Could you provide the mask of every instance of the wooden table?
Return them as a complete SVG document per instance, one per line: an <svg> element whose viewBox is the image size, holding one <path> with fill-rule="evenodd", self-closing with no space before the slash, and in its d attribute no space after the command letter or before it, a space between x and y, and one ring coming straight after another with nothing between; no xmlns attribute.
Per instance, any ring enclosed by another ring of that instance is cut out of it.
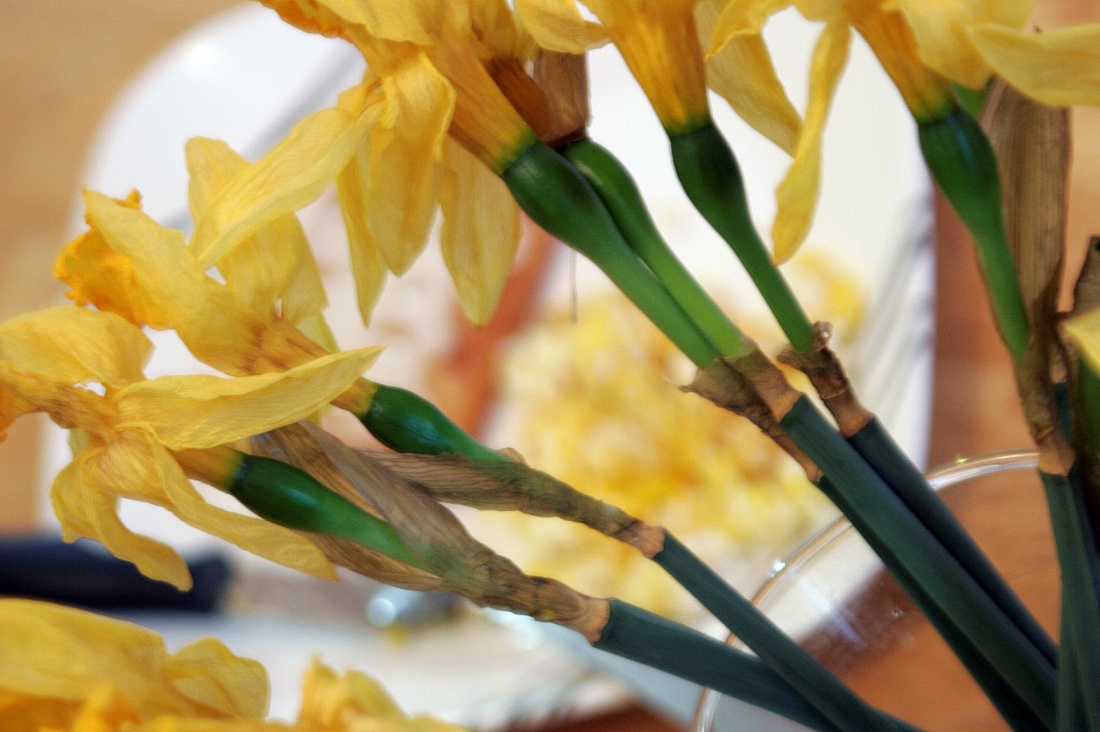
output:
<svg viewBox="0 0 1100 732"><path fill-rule="evenodd" d="M59 291L49 274L51 262L62 244L85 151L102 115L125 82L162 46L192 24L235 3L231 0L0 0L0 319L51 303ZM1025 445L1028 441L1015 402L1007 360L997 339L978 282L973 255L953 216L948 211L940 219L938 251L939 303L931 463ZM0 449L0 530L34 526L37 501L32 494L39 422L21 420ZM1076 117L1076 159L1069 241L1081 242L1100 229L1100 176L1089 181L1084 173L1100 169L1100 111L1080 110ZM663 731L677 729L636 706L623 712L555 729L575 731ZM1035 22L1046 29L1100 17L1100 2L1076 0L1043 3Z"/></svg>

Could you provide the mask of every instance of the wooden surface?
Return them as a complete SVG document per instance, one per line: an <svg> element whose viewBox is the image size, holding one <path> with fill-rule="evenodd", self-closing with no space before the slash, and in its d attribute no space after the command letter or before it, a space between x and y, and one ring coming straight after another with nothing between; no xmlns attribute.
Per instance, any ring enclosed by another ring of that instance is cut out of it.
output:
<svg viewBox="0 0 1100 732"><path fill-rule="evenodd" d="M127 79L167 42L190 25L235 3L225 0L0 0L0 301L0 319L53 302L59 292L49 276L49 266L62 244L85 152L101 116ZM931 462L1027 444L1004 353L994 334L966 237L948 212L941 220L938 248L940 281ZM25 528L34 525L36 499L32 498L38 423L22 419L0 448L0 528ZM1069 239L1078 245L1100 229L1100 176L1090 180L1086 172L1100 170L1100 112L1082 109L1076 115L1076 158ZM563 728L559 732L676 729L639 708ZM1044 2L1034 21L1043 28L1100 17L1100 2Z"/></svg>

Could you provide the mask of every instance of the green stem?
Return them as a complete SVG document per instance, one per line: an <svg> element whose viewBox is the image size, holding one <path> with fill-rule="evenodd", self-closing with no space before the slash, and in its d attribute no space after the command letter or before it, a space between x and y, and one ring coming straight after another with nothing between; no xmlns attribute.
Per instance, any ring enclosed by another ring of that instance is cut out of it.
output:
<svg viewBox="0 0 1100 732"><path fill-rule="evenodd" d="M1004 719L1017 732L1042 732L1049 729L1020 698L978 648L919 583L893 550L859 514L827 478L822 478L814 484L835 504L849 520L899 584L913 600L952 650Z"/></svg>
<svg viewBox="0 0 1100 732"><path fill-rule="evenodd" d="M228 492L260 517L284 527L347 539L414 566L420 565L390 525L384 521L363 511L346 499L324 486L302 470L273 459L242 454L240 463Z"/></svg>
<svg viewBox="0 0 1100 732"><path fill-rule="evenodd" d="M1061 663L1059 667L1058 690L1058 717L1057 732L1078 732L1089 729L1088 714L1085 708L1078 666L1077 652L1073 643L1063 641L1061 648ZM1061 634L1064 640L1071 638L1074 632L1073 625L1073 614L1064 602L1061 611Z"/></svg>
<svg viewBox="0 0 1100 732"><path fill-rule="evenodd" d="M1088 720L1088 729L1100 730L1100 594L1100 574L1093 535L1085 514L1083 497L1078 476L1075 469L1067 476L1040 472L1048 502L1062 576L1062 603L1069 620L1063 628L1062 647L1072 647L1077 681L1075 688L1080 692ZM1070 672L1064 669L1063 677Z"/></svg>
<svg viewBox="0 0 1100 732"><path fill-rule="evenodd" d="M781 425L816 464L847 501L851 510L891 548L897 559L997 670L1049 730L1054 726L1055 672L1026 638L939 543L803 395L781 421Z"/></svg>
<svg viewBox="0 0 1100 732"><path fill-rule="evenodd" d="M811 704L841 729L871 732L875 730L904 730L915 732L915 727L873 708L861 699L705 564L672 535L666 533L663 550L652 558L686 589L764 662L785 680Z"/></svg>
<svg viewBox="0 0 1100 732"><path fill-rule="evenodd" d="M610 602L610 616L601 636L593 645L598 648L701 685L783 716L813 729L825 732L841 732L837 727L811 706L781 678L759 660L693 630L613 598Z"/></svg>
<svg viewBox="0 0 1100 732"><path fill-rule="evenodd" d="M877 418L873 418L865 427L850 437L849 442L918 519L1029 640L1053 668L1057 665L1057 647L964 528L888 433Z"/></svg>
<svg viewBox="0 0 1100 732"><path fill-rule="evenodd" d="M728 243L742 263L795 350L806 351L814 345L815 337L812 325L770 255L752 223L739 167L730 148L711 120L693 130L670 136L672 155L677 174L686 193L696 208L720 236Z"/></svg>
<svg viewBox="0 0 1100 732"><path fill-rule="evenodd" d="M538 225L594 262L628 298L700 368L712 363L717 354L715 346L701 331L648 268L642 264L625 241L599 196L573 166L543 143L535 143L512 163L501 175L519 205Z"/></svg>
<svg viewBox="0 0 1100 732"><path fill-rule="evenodd" d="M605 148L586 138L564 146L559 152L576 167L599 195L627 243L649 267L683 309L689 314L703 332L717 347L723 355L736 356L746 347L744 335L698 283L677 258L656 228L634 181L624 166Z"/></svg>
<svg viewBox="0 0 1100 732"><path fill-rule="evenodd" d="M929 169L946 197L974 237L979 262L986 284L998 328L1014 360L1019 361L1024 357L1030 333L1030 325L1005 233L1002 216L1000 185L995 155L986 136L972 116L959 106L943 117L918 121L920 145Z"/></svg>
<svg viewBox="0 0 1100 732"><path fill-rule="evenodd" d="M356 416L372 435L386 446L399 452L425 454L461 454L475 460L496 461L507 461L506 457L481 443L459 427L430 402L408 390L379 384L367 411Z"/></svg>

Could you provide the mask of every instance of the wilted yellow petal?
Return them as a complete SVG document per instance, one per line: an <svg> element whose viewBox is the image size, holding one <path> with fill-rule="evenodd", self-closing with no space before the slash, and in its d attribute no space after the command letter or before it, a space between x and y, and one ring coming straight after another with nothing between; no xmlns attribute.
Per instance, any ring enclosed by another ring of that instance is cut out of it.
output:
<svg viewBox="0 0 1100 732"><path fill-rule="evenodd" d="M730 31L717 52L710 53L706 61L707 85L727 101L736 113L754 128L790 155L794 156L802 124L801 118L788 98L776 73L768 50L761 36L763 17L759 17L756 27L743 31ZM697 7L695 15L703 45L713 36L719 13L725 5L735 5L724 0L702 0ZM725 17L732 28L734 17ZM777 8L787 3L776 3Z"/></svg>
<svg viewBox="0 0 1100 732"><path fill-rule="evenodd" d="M816 205L821 181L821 145L825 123L836 87L847 60L850 41L850 30L844 22L835 22L827 25L815 47L811 70L809 99L804 127L799 142L794 162L776 192L778 208L772 231L774 246L773 259L781 264L792 256L808 233Z"/></svg>
<svg viewBox="0 0 1100 732"><path fill-rule="evenodd" d="M299 209L316 199L343 168L375 119L374 106L368 106L359 116L353 116L338 108L326 109L313 114L296 125L290 135L247 169L247 174L236 177L207 208L196 227L191 243L192 252L203 266L211 265L259 229L285 215Z"/></svg>
<svg viewBox="0 0 1100 732"><path fill-rule="evenodd" d="M970 37L981 54L995 72L1025 94L1049 106L1100 105L1100 23L1041 33L1024 32L988 24L971 27Z"/></svg>
<svg viewBox="0 0 1100 732"><path fill-rule="evenodd" d="M513 263L520 235L519 211L513 197L501 179L486 168L484 164L456 143L449 141L445 148L447 169L441 202L444 217L440 237L443 257L457 288L460 302L468 318L476 325L484 325L494 312Z"/></svg>
<svg viewBox="0 0 1100 732"><path fill-rule="evenodd" d="M297 351L277 329L273 316L263 320L245 307L229 289L207 276L187 248L180 232L165 229L143 213L120 206L101 194L89 191L86 195L89 216L111 247L128 259L143 290L159 304L164 317L198 359L226 373L242 375L285 368L309 357Z"/></svg>
<svg viewBox="0 0 1100 732"><path fill-rule="evenodd" d="M194 702L232 719L260 719L267 714L269 694L268 676L262 665L256 661L236 656L221 642L214 638L204 638L182 647L165 665L165 674L172 686Z"/></svg>
<svg viewBox="0 0 1100 732"><path fill-rule="evenodd" d="M1082 355L1088 362L1094 372L1100 374L1100 308L1073 317L1065 321L1064 326L1066 332L1080 350Z"/></svg>
<svg viewBox="0 0 1100 732"><path fill-rule="evenodd" d="M361 673L350 671L343 675L338 674L330 667L322 663L315 657L303 681L302 703L297 723L311 729L341 729L347 724L347 720L367 716L381 720L403 720L405 716L384 688L373 679Z"/></svg>
<svg viewBox="0 0 1100 732"><path fill-rule="evenodd" d="M55 479L51 494L55 512L61 523L65 540L70 541L83 537L101 542L114 556L132 563L145 576L171 584L181 590L189 590L192 585L192 578L186 564L175 550L163 543L133 532L122 523L117 514L117 494L120 490L119 482L142 482L150 469L148 462L149 451L145 451L128 462L133 469L121 475L104 474L86 453L79 455ZM118 465L125 465L127 461L121 459L114 462Z"/></svg>
<svg viewBox="0 0 1100 732"><path fill-rule="evenodd" d="M702 0L700 4L708 16L717 11L717 17L713 20L707 55L712 56L718 54L730 43L741 37L760 35L768 18L778 12L792 5L793 0Z"/></svg>
<svg viewBox="0 0 1100 732"><path fill-rule="evenodd" d="M281 316L295 324L307 317L321 312L328 305L318 268L304 233L295 214L288 213L260 229L228 252L216 264L229 287L249 309L259 313L274 313L281 302ZM198 221L220 192L249 167L248 162L222 141L205 138L194 138L188 141L186 148L190 176L189 197L193 219Z"/></svg>
<svg viewBox="0 0 1100 732"><path fill-rule="evenodd" d="M48 698L80 701L106 683L130 690L134 700L142 704L155 690L167 655L163 640L156 633L136 625L45 602L9 598L0 600L0 648L5 661L0 666L0 690Z"/></svg>
<svg viewBox="0 0 1100 732"><path fill-rule="evenodd" d="M140 330L115 314L89 310L73 306L59 306L18 316L0 324L0 359L23 371L35 373L66 384L83 384L94 381L117 388L143 379L142 369L151 355L152 345Z"/></svg>
<svg viewBox="0 0 1100 732"><path fill-rule="evenodd" d="M121 689L114 685L103 685L95 690L88 696L68 728L68 732L109 732L140 723L140 716Z"/></svg>
<svg viewBox="0 0 1100 732"><path fill-rule="evenodd" d="M109 732L146 728L134 726L155 718L256 720L266 707L267 679L259 663L233 655L220 642L206 638L185 647L170 657L160 636L137 625L54 604L28 600L0 599L0 653L5 661L0 670L0 719L6 730L39 730L38 723L73 732ZM48 714L34 714L44 709Z"/></svg>
<svg viewBox="0 0 1100 732"><path fill-rule="evenodd" d="M94 225L88 222L92 228L69 243L54 263L53 276L72 288L64 294L78 305L92 304L101 310L118 314L138 326L148 325L155 328L167 327L157 303L144 290L135 275L131 263L112 249ZM139 199L135 190L127 200L115 200L118 205L140 210Z"/></svg>
<svg viewBox="0 0 1100 732"><path fill-rule="evenodd" d="M585 0L585 4L597 15L645 93L665 129L671 134L690 131L709 118L704 58L694 17L694 8L699 0L664 0L658 3L647 0Z"/></svg>
<svg viewBox="0 0 1100 732"><path fill-rule="evenodd" d="M977 24L990 24L1010 29L1022 28L1036 0L900 0L897 4L913 31L922 61L934 70L946 77L971 88L980 88L992 74L990 67L978 52L967 33L967 28Z"/></svg>
<svg viewBox="0 0 1100 732"><path fill-rule="evenodd" d="M265 5L275 10L284 21L302 30L327 36L347 38L346 29L347 22L345 18L326 7L316 0L260 0L261 4Z"/></svg>
<svg viewBox="0 0 1100 732"><path fill-rule="evenodd" d="M351 386L376 358L381 349L376 346L323 356L286 371L229 379L209 375L169 376L133 384L120 390L115 397L119 412L119 428L138 428L149 432L170 449L205 448L224 444L300 420L332 400Z"/></svg>
<svg viewBox="0 0 1100 732"><path fill-rule="evenodd" d="M584 20L574 0L516 0L515 4L516 16L522 28L532 36L540 47L554 51L576 54L584 53L588 50L602 45L608 41L607 31L601 26Z"/></svg>
<svg viewBox="0 0 1100 732"><path fill-rule="evenodd" d="M357 153L337 178L337 190L343 222L347 233L352 272L355 282L358 307L363 324L369 325L373 309L382 291L388 271L380 251L373 238L367 225L368 205L366 190L366 177L369 166L369 157L365 150Z"/></svg>
<svg viewBox="0 0 1100 732"><path fill-rule="evenodd" d="M385 76L382 82L383 98L381 118L369 138L369 167L366 180L367 225L389 268L398 275L404 273L423 249L434 218L442 177L442 147L451 119L455 96L452 87L423 53L412 54L393 74Z"/></svg>

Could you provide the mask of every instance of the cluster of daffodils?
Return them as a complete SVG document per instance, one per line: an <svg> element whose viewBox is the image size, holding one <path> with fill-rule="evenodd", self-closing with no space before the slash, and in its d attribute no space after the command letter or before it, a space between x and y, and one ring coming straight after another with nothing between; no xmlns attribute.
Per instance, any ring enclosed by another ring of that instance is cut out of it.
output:
<svg viewBox="0 0 1100 732"><path fill-rule="evenodd" d="M445 590L577 630L598 646L720 688L820 729L896 729L829 679L669 533L478 442L417 395L364 378L379 349L339 350L322 316L328 300L295 212L335 186L347 234L361 317L367 321L389 274L404 273L424 248L438 209L443 214L439 242L464 312L484 325L498 304L517 248L520 212L593 261L665 337L652 352L679 350L698 370L689 390L749 419L870 537L907 589L940 621L1006 715L1052 717L1052 654L1013 609L988 608L1004 593L943 548L961 544L939 536L943 515L894 501L915 473L855 397L828 345L829 328L809 320L775 263L789 257L806 235L818 194L822 131L854 30L866 39L912 112L930 170L975 235L1000 329L1017 364L1035 364L1033 302L1024 303L1008 251L995 155L954 85L980 91L996 73L1031 97L1057 105L1100 102L1100 27L1041 34L1021 31L1032 2L920 2L869 0L584 0L588 15L572 0L361 0L261 0L296 27L351 42L368 62L365 78L252 163L220 141L197 138L187 145L192 236L165 228L142 211L138 194L119 200L91 190L85 194L88 229L64 249L54 269L73 303L0 323L0 432L24 413L42 412L70 432L74 459L56 478L51 495L66 538L92 537L150 577L188 588L188 568L172 549L124 526L115 511L120 497L165 506L185 521L259 555L318 577L333 578L336 564L403 587ZM264 729L262 672L208 641L171 655L140 631L61 610L15 603L2 606L0 650L18 658L0 672L0 711L33 728L191 730ZM741 259L790 343L781 360L804 371L836 421L830 424L685 271L655 228L626 169L588 135L584 53L609 42L621 52L667 132L677 175L695 207ZM471 536L442 502L568 519L615 538L668 572L758 653L759 660L702 639L625 603L592 598L552 579L530 576ZM736 159L710 117L708 87L794 159L779 189L773 253L753 228ZM791 4L824 27L813 56L809 102L801 119L778 81L761 34L768 17ZM313 670L298 730L363 728L358 715L376 712L399 729L404 719L366 680ZM225 375L143 377L151 346L142 329L173 329L198 359ZM330 405L352 412L390 451L353 451L311 422ZM706 441L699 415L669 443L630 446L677 461L683 440L723 453L746 447ZM256 515L227 512L202 501L190 478L229 492ZM629 477L642 500L659 489L652 475ZM1057 444L1043 464L1067 482ZM1060 440L1049 419L1035 422L1037 438ZM721 470L726 462L691 456L692 468ZM785 475L758 475L786 486Z"/></svg>
<svg viewBox="0 0 1100 732"><path fill-rule="evenodd" d="M46 603L8 599L0 600L0 649L6 662L0 670L0 726L7 730L48 730L52 732L343 732L367 729L406 730L424 732L456 732L460 728L431 718L406 716L377 682L358 671L340 674L316 660L304 675L300 713L293 724L265 721L269 698L268 675L258 662L237 656L214 638L199 640L169 654L161 637L136 625Z"/></svg>

